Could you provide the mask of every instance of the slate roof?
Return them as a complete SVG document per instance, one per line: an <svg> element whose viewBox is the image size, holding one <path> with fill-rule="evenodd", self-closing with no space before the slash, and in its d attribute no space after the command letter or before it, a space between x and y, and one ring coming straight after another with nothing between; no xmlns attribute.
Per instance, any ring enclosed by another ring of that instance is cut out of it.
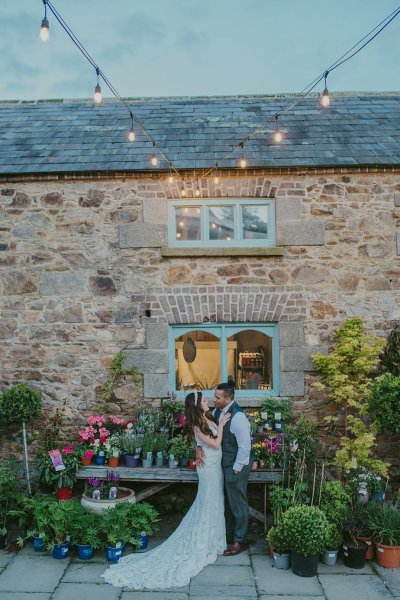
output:
<svg viewBox="0 0 400 600"><path fill-rule="evenodd" d="M101 106L94 106L91 100L59 101L0 102L0 175L17 174L123 171L158 171L149 164L153 146L139 132L135 143L126 141L131 119L120 104L112 100L105 100ZM331 106L327 109L320 108L317 95L306 98L297 108L279 117L280 128L285 132L285 140L279 145L273 142L270 133L260 133L247 143L244 151L249 168L322 167L372 165L400 165L400 93L343 94L333 97ZM211 167L239 141L287 104L290 96L206 97L129 99L127 102L179 170ZM220 165L225 168L235 168L241 151L236 151L233 158ZM160 164L160 168L169 169L165 161Z"/></svg>

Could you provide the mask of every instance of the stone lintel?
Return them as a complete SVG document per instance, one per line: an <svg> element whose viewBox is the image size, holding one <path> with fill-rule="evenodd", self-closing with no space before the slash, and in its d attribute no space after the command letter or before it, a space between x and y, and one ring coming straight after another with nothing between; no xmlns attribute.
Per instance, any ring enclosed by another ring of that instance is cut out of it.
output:
<svg viewBox="0 0 400 600"><path fill-rule="evenodd" d="M275 202L276 222L278 226L285 222L289 221L300 220L301 214L301 199L297 197L278 197Z"/></svg>
<svg viewBox="0 0 400 600"><path fill-rule="evenodd" d="M319 352L326 354L328 350L326 346L298 346L296 347L292 347L282 348L280 351L280 369L281 373L291 371L291 372L304 371L315 371L315 367L311 358L312 354Z"/></svg>
<svg viewBox="0 0 400 600"><path fill-rule="evenodd" d="M322 220L295 220L280 223L277 227L277 244L284 246L310 246L325 245L325 222Z"/></svg>
<svg viewBox="0 0 400 600"><path fill-rule="evenodd" d="M305 389L304 384L304 371L288 371L286 372L282 372L280 376L280 395L292 397L297 396L304 396Z"/></svg>
<svg viewBox="0 0 400 600"><path fill-rule="evenodd" d="M162 256L167 257L209 257L214 256L217 258L227 256L283 256L284 252L284 248L274 247L259 247L245 248L241 247L231 248L176 248L162 247L161 252Z"/></svg>
<svg viewBox="0 0 400 600"><path fill-rule="evenodd" d="M119 248L141 248L160 247L166 244L166 226L164 225L149 223L128 223L128 224L119 224Z"/></svg>
<svg viewBox="0 0 400 600"><path fill-rule="evenodd" d="M125 351L126 359L123 365L128 368L136 366L141 373L146 374L161 374L159 373L168 374L168 350L128 349Z"/></svg>
<svg viewBox="0 0 400 600"><path fill-rule="evenodd" d="M147 324L145 328L145 339L146 347L150 349L168 349L168 324Z"/></svg>
<svg viewBox="0 0 400 600"><path fill-rule="evenodd" d="M279 342L280 348L298 346L304 346L305 344L304 325L303 321L282 321L279 325Z"/></svg>

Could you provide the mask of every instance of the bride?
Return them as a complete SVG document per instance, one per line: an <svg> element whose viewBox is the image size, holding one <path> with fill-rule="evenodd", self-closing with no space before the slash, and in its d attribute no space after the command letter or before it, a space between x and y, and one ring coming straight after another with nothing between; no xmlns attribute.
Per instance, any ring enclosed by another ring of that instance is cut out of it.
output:
<svg viewBox="0 0 400 600"><path fill-rule="evenodd" d="M132 554L121 559L101 575L109 583L118 587L125 587L136 590L184 586L207 565L215 562L217 555L222 554L226 547L226 541L224 511L223 474L221 464L221 446L223 427L230 417L229 412L221 418L218 426L214 423L206 400L198 390L187 395L185 402L186 425L194 434L197 445L202 447L205 455L205 465L197 469L199 481L197 494L194 502L176 530L166 541L151 551L141 554Z"/></svg>

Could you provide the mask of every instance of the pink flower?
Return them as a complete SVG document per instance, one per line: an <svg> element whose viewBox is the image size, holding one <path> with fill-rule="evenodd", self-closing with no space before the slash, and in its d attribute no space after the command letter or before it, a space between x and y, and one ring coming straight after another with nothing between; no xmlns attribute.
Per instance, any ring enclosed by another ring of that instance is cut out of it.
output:
<svg viewBox="0 0 400 600"><path fill-rule="evenodd" d="M118 417L110 414L109 419L113 424L118 425L122 424L124 421L124 419Z"/></svg>
<svg viewBox="0 0 400 600"><path fill-rule="evenodd" d="M73 452L73 444L70 444L70 445L63 449L63 454L66 455Z"/></svg>
<svg viewBox="0 0 400 600"><path fill-rule="evenodd" d="M87 450L84 455L87 458L92 458L94 453L94 451L92 450Z"/></svg>
<svg viewBox="0 0 400 600"><path fill-rule="evenodd" d="M92 416L88 417L87 422L91 425L98 425L96 426L101 427L104 425L105 419L103 416L98 415L96 416Z"/></svg>
<svg viewBox="0 0 400 600"><path fill-rule="evenodd" d="M99 434L101 438L105 438L109 436L110 434L110 432L104 427L100 427L99 430Z"/></svg>

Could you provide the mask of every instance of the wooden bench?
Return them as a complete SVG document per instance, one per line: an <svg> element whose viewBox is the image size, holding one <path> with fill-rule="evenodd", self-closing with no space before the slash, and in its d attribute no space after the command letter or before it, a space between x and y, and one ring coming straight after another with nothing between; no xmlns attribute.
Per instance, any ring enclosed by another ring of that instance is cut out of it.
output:
<svg viewBox="0 0 400 600"><path fill-rule="evenodd" d="M103 466L92 465L81 467L77 474L78 479L87 479L91 477L103 478L107 478L107 472L111 471L120 475L121 480L128 481L146 482L155 484L148 487L136 494L136 500L140 501L175 483L192 483L198 481L198 478L196 470L185 468L172 469L164 467L159 467L145 468L141 467L131 468L123 466L111 469L106 465ZM262 522L266 531L267 485L278 481L282 481L283 473L282 469L258 469L251 472L249 478L249 484L263 484L263 505L264 511L262 513L251 507L249 509L251 516Z"/></svg>

